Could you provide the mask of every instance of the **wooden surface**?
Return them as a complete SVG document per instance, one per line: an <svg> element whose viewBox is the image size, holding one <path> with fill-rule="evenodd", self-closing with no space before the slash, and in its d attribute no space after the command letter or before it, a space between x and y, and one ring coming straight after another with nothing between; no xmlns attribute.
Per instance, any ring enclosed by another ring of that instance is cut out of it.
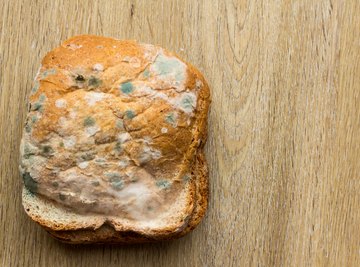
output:
<svg viewBox="0 0 360 267"><path fill-rule="evenodd" d="M175 1L86 1L0 0L0 104L0 195L0 266L244 266L360 266L360 5L360 1L280 1L181 0ZM210 114L207 153L210 169L211 198L208 213L201 225L191 234L177 241L162 244L125 247L108 246L88 247L73 247L58 243L28 218L22 210L20 192L22 184L18 171L18 151L28 96L33 78L44 54L68 37L82 33L91 33L158 44L177 53L186 60L191 62L203 72L211 87L213 100Z"/></svg>

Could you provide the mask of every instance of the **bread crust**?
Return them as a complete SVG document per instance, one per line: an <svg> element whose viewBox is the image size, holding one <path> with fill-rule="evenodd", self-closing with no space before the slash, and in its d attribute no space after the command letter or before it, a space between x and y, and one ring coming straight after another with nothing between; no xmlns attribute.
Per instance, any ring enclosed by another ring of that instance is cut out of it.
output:
<svg viewBox="0 0 360 267"><path fill-rule="evenodd" d="M196 109L194 117L194 125L191 133L193 139L184 156L182 166L189 166L188 169L191 173L191 179L185 186L187 193L181 214L175 215L177 223L171 223L167 226L153 229L125 225L115 219L104 219L100 216L91 217L90 222L85 221L80 223L76 220L66 219L60 222L45 215L47 210L61 214L65 212L58 202L50 199L41 194L33 194L28 187L24 187L23 194L23 205L28 215L35 221L41 225L55 238L66 243L80 244L93 243L115 243L126 244L150 242L169 240L180 237L194 229L200 222L206 212L209 194L207 165L203 150L207 136L207 115L210 102L210 94L208 86L201 73L190 64L183 61L168 51L162 50L167 55L180 60L186 64L187 79L186 84L187 88L197 88L199 82L201 85L197 95ZM84 57L87 51L100 47L121 46L121 53L141 58L143 51L139 48L139 44L133 41L121 41L104 37L85 35L74 37L64 42L61 47L68 47L75 43L77 48L87 44L88 49L84 51ZM63 48L56 48L45 56L43 63L43 68L47 69L54 66L58 66L65 69L75 65L77 59L66 53ZM62 82L65 78L59 73L53 77L51 81L40 85L40 90L31 96L31 100L37 98L40 93L46 91L50 100L57 97L52 95L70 88ZM43 126L41 131L32 131L32 137L38 140L43 139L45 134L52 131L53 117L45 117L42 122ZM133 75L126 72L126 67L123 75ZM20 170L24 173L24 166L20 166ZM95 64L94 69L103 67ZM106 60L111 61L112 57L107 56ZM25 152L21 149L22 160ZM140 69L143 64L138 64ZM106 83L106 77L103 82ZM184 112L188 112L185 108ZM85 216L81 214L77 216Z"/></svg>

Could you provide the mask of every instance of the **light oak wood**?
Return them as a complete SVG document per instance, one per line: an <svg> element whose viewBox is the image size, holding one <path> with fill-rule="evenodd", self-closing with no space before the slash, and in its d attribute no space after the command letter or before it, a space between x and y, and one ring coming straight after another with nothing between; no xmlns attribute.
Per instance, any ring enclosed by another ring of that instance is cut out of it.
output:
<svg viewBox="0 0 360 267"><path fill-rule="evenodd" d="M360 26L360 1L311 1L234 1L226 0L130 1L0 0L0 181L0 266L218 266L360 266ZM29 219L22 210L20 193L22 182L18 172L19 143L25 118L26 104L33 78L45 53L70 36L82 33L90 33L157 44L175 52L202 70L211 87L213 100L209 120L209 138L206 151L210 169L211 198L207 216L194 232L179 240L167 243L126 247L107 246L89 247L76 247L60 244Z"/></svg>

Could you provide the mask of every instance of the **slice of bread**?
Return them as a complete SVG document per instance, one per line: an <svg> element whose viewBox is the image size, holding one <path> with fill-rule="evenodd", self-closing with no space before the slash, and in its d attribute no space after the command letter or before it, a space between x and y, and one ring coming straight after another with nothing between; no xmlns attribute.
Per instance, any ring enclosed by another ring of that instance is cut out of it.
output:
<svg viewBox="0 0 360 267"><path fill-rule="evenodd" d="M45 56L35 81L30 98L29 110L20 149L21 153L20 168L24 181L23 205L28 215L59 240L70 243L137 243L172 239L182 236L196 227L205 213L208 199L208 172L203 150L207 133L207 115L210 102L209 87L199 71L173 54L157 46L90 35L83 35L71 38Z"/></svg>

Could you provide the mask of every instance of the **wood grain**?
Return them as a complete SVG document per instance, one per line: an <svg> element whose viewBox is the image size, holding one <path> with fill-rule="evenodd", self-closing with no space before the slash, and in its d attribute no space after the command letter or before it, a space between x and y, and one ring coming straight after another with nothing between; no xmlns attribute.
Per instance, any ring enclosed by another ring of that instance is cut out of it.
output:
<svg viewBox="0 0 360 267"><path fill-rule="evenodd" d="M0 7L0 105L0 266L257 266L360 266L360 1L285 1L236 1L224 0L130 1L0 0ZM211 86L213 102L210 114L207 153L210 168L211 200L206 218L193 233L177 241L155 245L120 247L115 246L75 247L61 244L51 238L38 226L29 220L22 209L20 191L22 184L18 171L19 145L31 83L44 54L70 36L82 33L97 34L158 44L177 53L201 69Z"/></svg>

